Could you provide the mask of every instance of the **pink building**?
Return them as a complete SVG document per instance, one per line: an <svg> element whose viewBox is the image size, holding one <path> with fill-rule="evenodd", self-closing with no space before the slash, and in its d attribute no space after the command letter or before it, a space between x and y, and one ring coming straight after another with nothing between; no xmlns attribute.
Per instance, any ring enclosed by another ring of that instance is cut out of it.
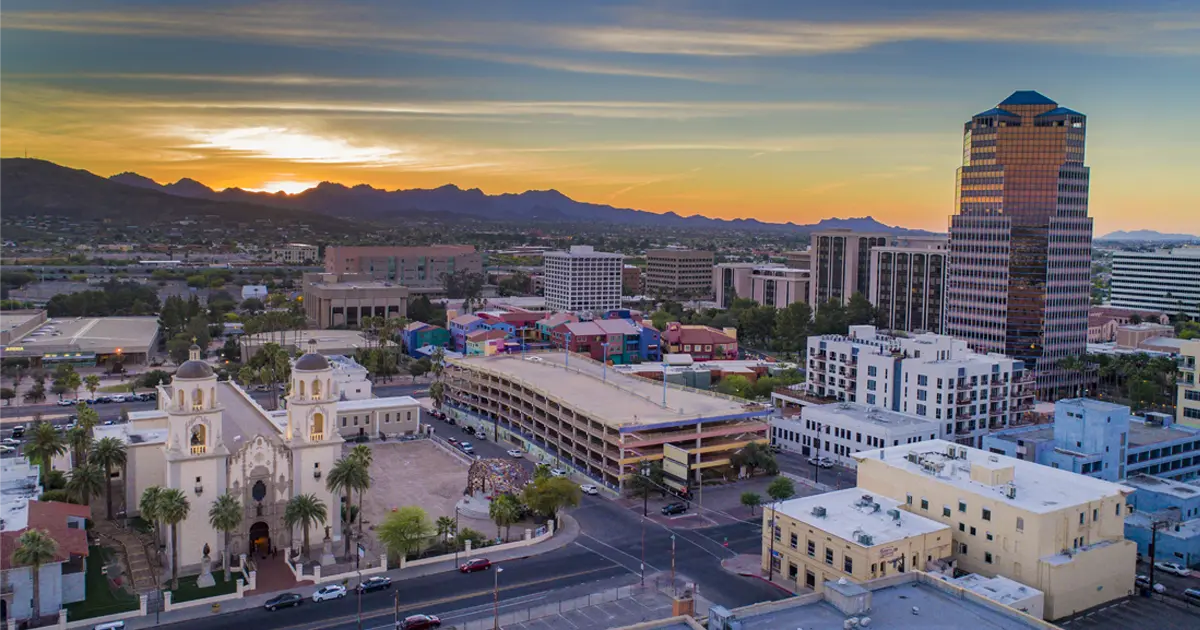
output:
<svg viewBox="0 0 1200 630"><path fill-rule="evenodd" d="M372 279L389 281L411 288L434 288L443 286L442 276L460 271L483 273L482 256L471 245L436 245L420 247L383 246L330 246L325 249L325 269L327 273L348 274L361 274Z"/></svg>

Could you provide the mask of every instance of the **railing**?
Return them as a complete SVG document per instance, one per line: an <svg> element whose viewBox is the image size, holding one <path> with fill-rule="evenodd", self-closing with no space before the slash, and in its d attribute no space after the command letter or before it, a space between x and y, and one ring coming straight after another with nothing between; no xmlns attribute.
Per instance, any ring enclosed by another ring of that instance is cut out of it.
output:
<svg viewBox="0 0 1200 630"><path fill-rule="evenodd" d="M309 437L309 441L322 441L324 438L324 432L310 432Z"/></svg>
<svg viewBox="0 0 1200 630"><path fill-rule="evenodd" d="M198 455L206 453L207 449L207 445L193 445L189 448L192 455Z"/></svg>

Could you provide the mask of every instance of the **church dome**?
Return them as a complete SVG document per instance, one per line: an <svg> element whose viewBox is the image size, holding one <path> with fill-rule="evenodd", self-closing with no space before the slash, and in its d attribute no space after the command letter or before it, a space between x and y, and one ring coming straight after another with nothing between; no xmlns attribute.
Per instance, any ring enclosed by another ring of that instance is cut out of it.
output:
<svg viewBox="0 0 1200 630"><path fill-rule="evenodd" d="M210 377L214 375L212 367L198 358L200 350L198 345L192 345L188 352L193 358L181 364L175 374L175 378L190 379L197 379Z"/></svg>
<svg viewBox="0 0 1200 630"><path fill-rule="evenodd" d="M323 355L313 352L309 352L300 357L294 365L294 369L305 371L316 371L329 369L330 365L328 361Z"/></svg>

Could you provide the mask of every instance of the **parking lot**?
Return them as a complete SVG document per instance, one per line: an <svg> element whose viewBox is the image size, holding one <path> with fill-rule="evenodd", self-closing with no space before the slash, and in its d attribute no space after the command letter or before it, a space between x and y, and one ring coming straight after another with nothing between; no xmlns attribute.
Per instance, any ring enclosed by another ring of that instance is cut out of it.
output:
<svg viewBox="0 0 1200 630"><path fill-rule="evenodd" d="M1176 600L1164 600L1160 596L1148 597L1135 596L1089 611L1063 621L1056 622L1060 627L1071 630L1089 630L1093 629L1114 630L1122 630L1132 628L1153 628L1157 630L1193 630L1200 627L1200 607L1192 606Z"/></svg>

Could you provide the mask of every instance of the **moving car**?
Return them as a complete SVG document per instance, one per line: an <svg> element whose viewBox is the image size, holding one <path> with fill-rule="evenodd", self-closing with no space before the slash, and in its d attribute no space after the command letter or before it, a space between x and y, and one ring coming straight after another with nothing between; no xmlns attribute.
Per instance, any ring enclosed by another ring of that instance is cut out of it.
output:
<svg viewBox="0 0 1200 630"><path fill-rule="evenodd" d="M23 443L21 440L13 438L5 438L0 440L0 444L9 446L14 447L19 446Z"/></svg>
<svg viewBox="0 0 1200 630"><path fill-rule="evenodd" d="M60 400L55 403L59 406L65 406L63 407L71 406L75 405L77 401L73 399L64 399Z"/></svg>
<svg viewBox="0 0 1200 630"><path fill-rule="evenodd" d="M16 451L16 447L0 444L0 454L7 454L12 453Z"/></svg>
<svg viewBox="0 0 1200 630"><path fill-rule="evenodd" d="M834 464L833 464L832 460L826 457L817 458L815 457L809 457L807 461L810 465L814 465L823 468L832 468Z"/></svg>
<svg viewBox="0 0 1200 630"><path fill-rule="evenodd" d="M285 593L268 600L264 604L264 608L270 611L274 611L280 608L283 608L301 605L304 599L299 593Z"/></svg>
<svg viewBox="0 0 1200 630"><path fill-rule="evenodd" d="M1191 575L1191 571L1186 566L1171 562L1160 561L1153 564L1159 570L1176 575L1185 577Z"/></svg>
<svg viewBox="0 0 1200 630"><path fill-rule="evenodd" d="M361 593L367 593L379 590L390 589L392 585L391 578L379 576L375 576L367 579L357 585L356 590Z"/></svg>
<svg viewBox="0 0 1200 630"><path fill-rule="evenodd" d="M595 485L589 484L584 484L580 486L580 490L585 494L592 495L598 495L598 489Z"/></svg>
<svg viewBox="0 0 1200 630"><path fill-rule="evenodd" d="M555 477L565 477L569 474L565 469L559 468L554 468L550 470L550 474Z"/></svg>
<svg viewBox="0 0 1200 630"><path fill-rule="evenodd" d="M1195 604L1200 604L1200 589L1194 588L1188 588L1183 593L1184 598L1189 602Z"/></svg>
<svg viewBox="0 0 1200 630"><path fill-rule="evenodd" d="M24 425L18 425L12 428L12 434L11 438L15 439L23 437L26 429Z"/></svg>
<svg viewBox="0 0 1200 630"><path fill-rule="evenodd" d="M490 559L482 558L475 558L468 561L460 566L459 570L463 573L469 573L477 571L487 570L491 565Z"/></svg>
<svg viewBox="0 0 1200 630"><path fill-rule="evenodd" d="M455 445L456 447L459 443L459 439L452 437L448 437L447 440L451 445Z"/></svg>
<svg viewBox="0 0 1200 630"><path fill-rule="evenodd" d="M685 513L688 509L687 503L675 502L665 505L661 510L662 515L676 515Z"/></svg>
<svg viewBox="0 0 1200 630"><path fill-rule="evenodd" d="M470 442L466 441L461 441L459 445L460 450L467 454L473 454L474 452L473 447Z"/></svg>
<svg viewBox="0 0 1200 630"><path fill-rule="evenodd" d="M345 587L339 584L332 584L323 587L314 592L312 598L313 602L319 602L327 600L344 598L347 592Z"/></svg>
<svg viewBox="0 0 1200 630"><path fill-rule="evenodd" d="M511 449L506 452L510 457L517 458L522 458L524 454L521 450L517 449Z"/></svg>
<svg viewBox="0 0 1200 630"><path fill-rule="evenodd" d="M441 621L437 616L420 614L409 616L397 623L397 630L423 630L440 627Z"/></svg>

